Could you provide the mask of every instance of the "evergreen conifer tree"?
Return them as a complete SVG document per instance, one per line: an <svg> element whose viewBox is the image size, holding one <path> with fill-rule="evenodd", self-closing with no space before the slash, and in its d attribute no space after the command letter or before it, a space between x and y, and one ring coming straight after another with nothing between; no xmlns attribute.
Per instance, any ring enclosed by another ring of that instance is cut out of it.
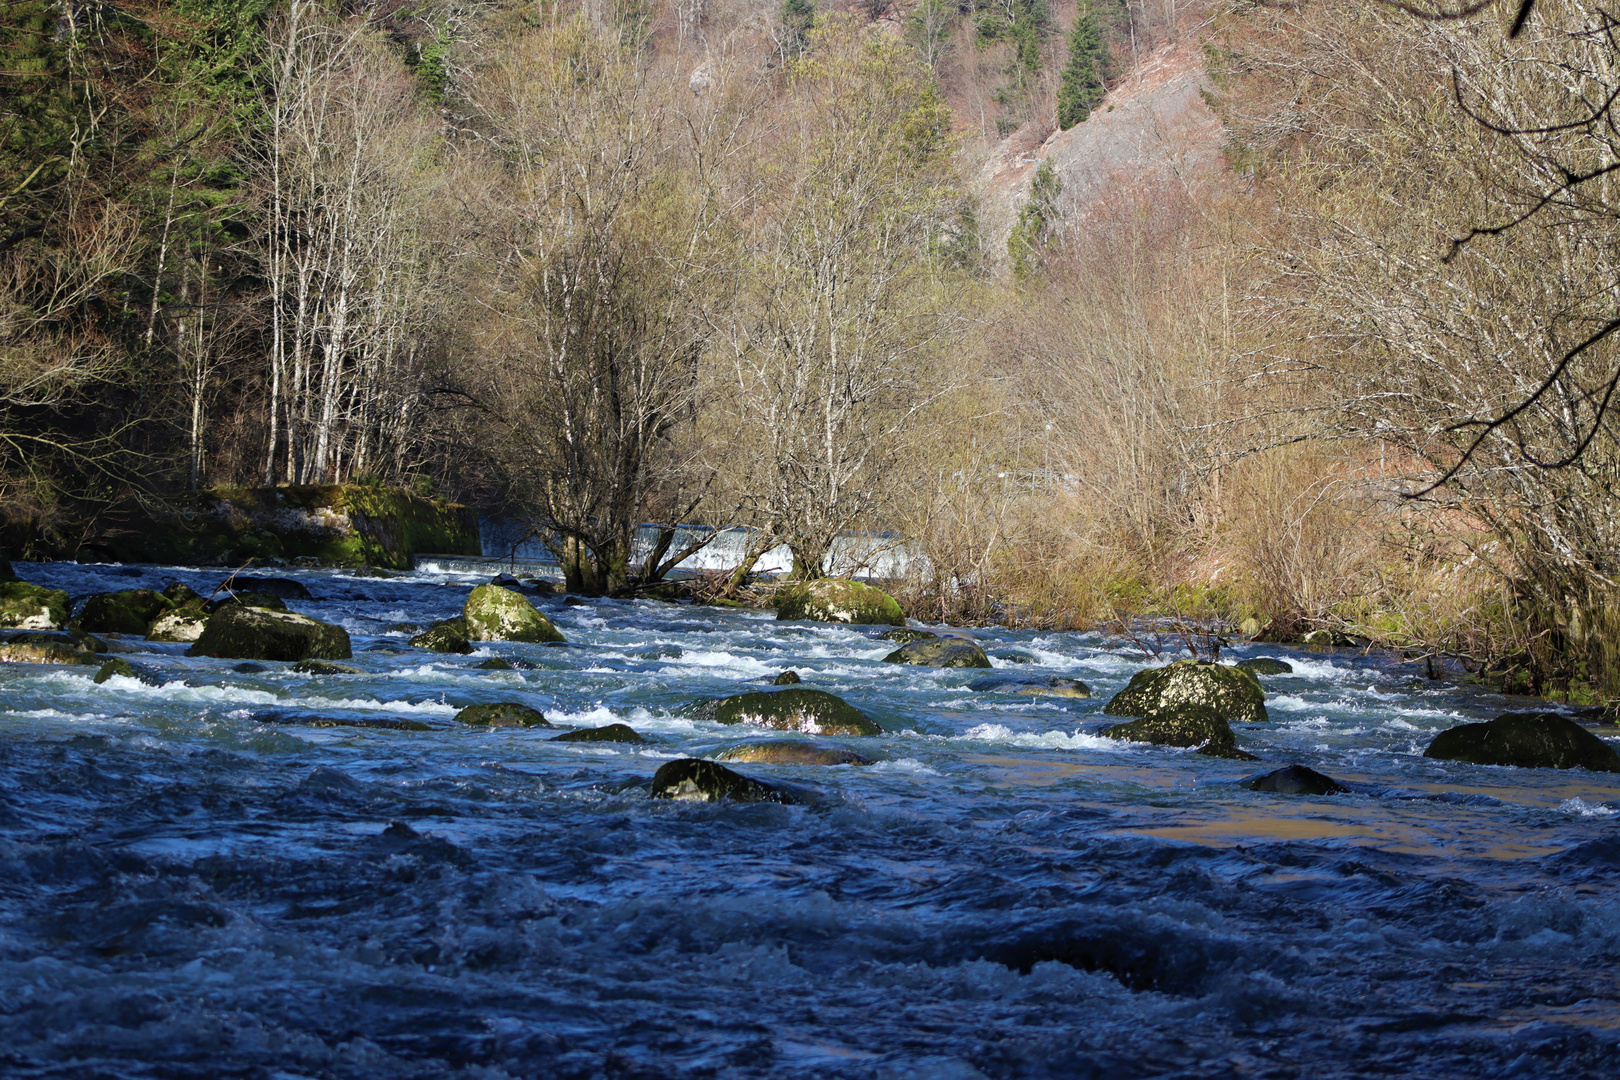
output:
<svg viewBox="0 0 1620 1080"><path fill-rule="evenodd" d="M1069 61L1063 72L1057 100L1058 123L1061 129L1068 129L1086 120L1106 94L1105 79L1108 73L1109 53L1091 8L1087 5L1080 8L1068 37Z"/></svg>

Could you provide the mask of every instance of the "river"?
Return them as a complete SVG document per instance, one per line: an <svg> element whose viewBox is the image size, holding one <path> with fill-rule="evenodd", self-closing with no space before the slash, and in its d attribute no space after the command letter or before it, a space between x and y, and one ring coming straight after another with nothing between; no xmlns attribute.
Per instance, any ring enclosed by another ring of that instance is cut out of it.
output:
<svg viewBox="0 0 1620 1080"><path fill-rule="evenodd" d="M1258 765L1099 738L1103 703L1151 660L1100 634L977 630L998 669L1084 679L1096 695L1081 701L968 690L980 672L885 665L880 629L777 622L767 613L646 602L537 600L570 641L566 648L490 643L468 658L409 649L407 628L456 614L476 577L418 573L382 580L315 571L275 571L301 579L317 598L287 606L347 628L362 675L304 676L276 663L257 673L134 639L147 681L118 677L96 686L89 668L0 665L0 1074L6 1077L929 1078L1620 1076L1620 777L1586 772L1479 767L1421 757L1434 732L1510 706L1383 658L1245 645L1237 655L1282 657L1295 672L1265 678L1271 722L1237 730ZM736 743L740 732L690 718L690 701L757 688L788 668L869 712L886 734L838 741L879 760L869 767L735 766L803 793L801 805L676 803L646 797L659 764ZM459 706L506 699L539 707L559 728L626 722L650 740L645 746L552 742L546 729L469 729L451 723ZM19 563L20 576L75 595L183 580L207 596L220 570ZM1295 761L1339 779L1352 794L1317 798L1246 791L1241 779ZM421 720L430 730L305 726L297 715ZM496 654L534 666L505 672L473 666Z"/></svg>

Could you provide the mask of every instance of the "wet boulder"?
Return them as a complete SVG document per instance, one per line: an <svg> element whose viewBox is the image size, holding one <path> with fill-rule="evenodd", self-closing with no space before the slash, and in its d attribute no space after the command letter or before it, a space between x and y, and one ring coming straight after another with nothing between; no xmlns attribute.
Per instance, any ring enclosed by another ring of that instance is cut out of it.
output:
<svg viewBox="0 0 1620 1080"><path fill-rule="evenodd" d="M467 621L463 616L437 622L423 632L409 639L409 644L415 647L437 652L467 655L474 651L468 637L469 631Z"/></svg>
<svg viewBox="0 0 1620 1080"><path fill-rule="evenodd" d="M894 598L877 588L858 582L842 579L824 578L814 581L783 586L775 595L777 618L781 620L806 620L864 625L885 624L904 627L905 616Z"/></svg>
<svg viewBox="0 0 1620 1080"><path fill-rule="evenodd" d="M137 680L148 685L161 685L161 679L145 669L131 664L120 657L115 657L103 663L92 680L97 684L105 683L115 676L120 676Z"/></svg>
<svg viewBox="0 0 1620 1080"><path fill-rule="evenodd" d="M773 685L782 686L799 684L803 681L796 671L791 670L787 670L778 675L773 681Z"/></svg>
<svg viewBox="0 0 1620 1080"><path fill-rule="evenodd" d="M922 640L936 639L939 635L933 632L902 627L897 629L891 630L879 635L879 639L904 644Z"/></svg>
<svg viewBox="0 0 1620 1080"><path fill-rule="evenodd" d="M149 641L193 643L200 638L207 624L207 615L198 607L187 606L160 614L152 623L145 635Z"/></svg>
<svg viewBox="0 0 1620 1080"><path fill-rule="evenodd" d="M997 658L1009 663L1020 664L1033 664L1036 658L1031 654L1018 650L1004 650L993 654Z"/></svg>
<svg viewBox="0 0 1620 1080"><path fill-rule="evenodd" d="M616 723L597 727L575 729L554 737L550 741L571 742L585 742L644 743L646 740L632 728L622 723Z"/></svg>
<svg viewBox="0 0 1620 1080"><path fill-rule="evenodd" d="M1245 669L1198 659L1185 659L1166 666L1137 673L1126 687L1110 700L1103 710L1108 715L1145 717L1155 713L1190 705L1209 708L1228 722L1263 722L1268 720L1264 702L1264 693L1254 675Z"/></svg>
<svg viewBox="0 0 1620 1080"><path fill-rule="evenodd" d="M658 769L652 780L650 797L684 801L787 802L782 793L770 786L744 776L714 762L697 759L679 759L667 763Z"/></svg>
<svg viewBox="0 0 1620 1080"><path fill-rule="evenodd" d="M330 715L297 710L265 710L252 714L252 722L262 724L296 725L325 728L372 728L401 731L431 731L433 726L419 720L395 717L382 717L362 715Z"/></svg>
<svg viewBox="0 0 1620 1080"><path fill-rule="evenodd" d="M1248 778L1242 782L1242 786L1250 790L1286 794L1323 795L1347 794L1349 790L1331 778L1307 767L1296 764L1264 774Z"/></svg>
<svg viewBox="0 0 1620 1080"><path fill-rule="evenodd" d="M246 606L275 611L287 611L286 606L282 599L271 594L251 591L239 591L211 601L203 607L209 614L230 606Z"/></svg>
<svg viewBox="0 0 1620 1080"><path fill-rule="evenodd" d="M210 616L202 633L188 651L188 655L257 660L298 661L309 659L342 660L352 656L349 636L343 628L294 613L237 604L220 608Z"/></svg>
<svg viewBox="0 0 1620 1080"><path fill-rule="evenodd" d="M313 600L314 598L306 586L294 579L278 577L236 576L231 583L231 588L238 593L245 591L272 596L284 600Z"/></svg>
<svg viewBox="0 0 1620 1080"><path fill-rule="evenodd" d="M927 639L910 642L884 657L884 662L943 668L991 668L992 664L982 649L976 644L961 638L948 637Z"/></svg>
<svg viewBox="0 0 1620 1080"><path fill-rule="evenodd" d="M1311 631L1304 634L1300 639L1301 644L1315 648L1351 648L1358 647L1362 643L1357 639L1340 631L1325 628Z"/></svg>
<svg viewBox="0 0 1620 1080"><path fill-rule="evenodd" d="M473 668L484 670L501 670L505 671L514 670L513 666L510 661L502 657L489 657L476 665Z"/></svg>
<svg viewBox="0 0 1620 1080"><path fill-rule="evenodd" d="M1459 725L1438 733L1425 752L1425 757L1487 765L1564 769L1579 767L1595 771L1620 772L1620 755L1611 745L1568 718L1554 713L1505 713L1488 722Z"/></svg>
<svg viewBox="0 0 1620 1080"><path fill-rule="evenodd" d="M147 634L154 621L160 616L173 610L174 602L161 593L150 589L132 589L92 595L87 601L78 618L80 628L93 633L114 633L139 636Z"/></svg>
<svg viewBox="0 0 1620 1080"><path fill-rule="evenodd" d="M1005 692L1085 699L1091 697L1091 689L1084 683L1075 679L1057 676L1033 679L1014 676L1000 676L976 680L968 685L968 689L978 692Z"/></svg>
<svg viewBox="0 0 1620 1080"><path fill-rule="evenodd" d="M0 643L0 663L66 664L71 665L100 665L103 661L94 651L78 648L71 644L53 640L29 640L25 638L12 638Z"/></svg>
<svg viewBox="0 0 1620 1080"><path fill-rule="evenodd" d="M502 702L469 706L459 711L454 718L459 723L476 726L499 727L554 727L539 710L519 703Z"/></svg>
<svg viewBox="0 0 1620 1080"><path fill-rule="evenodd" d="M1239 660L1233 666L1244 669L1256 676L1267 676L1293 673L1294 667L1289 663L1279 659L1266 657Z"/></svg>
<svg viewBox="0 0 1620 1080"><path fill-rule="evenodd" d="M1237 748L1234 734L1223 715L1216 710L1202 704L1183 704L1125 723L1109 726L1098 733L1104 737L1174 747L1193 747L1199 754L1237 760L1258 760L1253 756Z"/></svg>
<svg viewBox="0 0 1620 1080"><path fill-rule="evenodd" d="M60 629L69 622L69 599L66 592L47 588L19 580L0 581L0 627L39 630Z"/></svg>
<svg viewBox="0 0 1620 1080"><path fill-rule="evenodd" d="M743 724L820 735L881 735L881 728L859 710L832 694L807 688L791 687L783 690L745 693L726 698L714 704L712 719L721 724Z"/></svg>
<svg viewBox="0 0 1620 1080"><path fill-rule="evenodd" d="M770 740L742 744L728 748L715 755L718 760L766 764L824 766L848 765L861 766L873 764L873 760L855 751L843 747L793 740Z"/></svg>
<svg viewBox="0 0 1620 1080"><path fill-rule="evenodd" d="M565 638L529 600L512 590L493 585L484 585L473 589L465 604L463 616L467 624L469 641L513 641L539 643L564 642Z"/></svg>
<svg viewBox="0 0 1620 1080"><path fill-rule="evenodd" d="M363 674L363 670L352 665L333 663L321 660L310 659L298 662L292 666L291 670L296 673L315 675L348 675Z"/></svg>

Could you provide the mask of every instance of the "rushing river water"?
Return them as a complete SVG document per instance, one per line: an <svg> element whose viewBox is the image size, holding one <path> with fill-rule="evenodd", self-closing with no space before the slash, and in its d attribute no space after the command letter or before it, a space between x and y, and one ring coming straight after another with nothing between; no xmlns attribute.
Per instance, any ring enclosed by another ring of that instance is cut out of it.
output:
<svg viewBox="0 0 1620 1080"><path fill-rule="evenodd" d="M1620 1076L1620 776L1478 767L1420 757L1433 732L1507 707L1368 657L1253 647L1238 652L1287 658L1295 674L1264 678L1272 722L1237 731L1258 765L1096 738L1103 703L1148 661L1099 634L982 631L998 669L1085 679L1097 696L1076 701L967 690L979 672L884 665L879 629L775 621L765 614L657 602L537 600L569 639L569 648L494 643L468 658L409 649L404 628L456 614L475 579L419 574L383 580L294 571L318 599L288 607L347 627L364 674L310 677L272 663L260 674L137 640L131 659L161 685L119 677L95 686L90 668L0 667L0 1076L13 1077L941 1078L1022 1077ZM869 712L887 733L844 742L879 760L869 767L735 766L748 775L802 789L803 806L674 803L646 797L658 764L760 735L687 718L687 702L752 689L789 667ZM561 727L626 722L652 740L645 746L553 742L545 729L468 729L450 722L459 706L503 699L533 704ZM220 571L20 564L21 576L77 595L182 580L208 595ZM1350 796L1316 798L1248 792L1240 779L1297 761L1351 786ZM296 725L295 714L424 720L430 731ZM532 662L532 670L477 670L491 654Z"/></svg>

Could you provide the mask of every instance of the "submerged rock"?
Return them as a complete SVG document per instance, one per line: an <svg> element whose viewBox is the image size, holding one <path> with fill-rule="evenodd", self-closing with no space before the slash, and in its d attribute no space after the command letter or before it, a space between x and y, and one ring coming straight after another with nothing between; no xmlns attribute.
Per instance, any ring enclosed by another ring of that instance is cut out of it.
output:
<svg viewBox="0 0 1620 1080"><path fill-rule="evenodd" d="M252 715L252 722L259 723L321 727L352 727L410 731L431 731L433 726L418 720L393 717L337 716L294 710L266 710Z"/></svg>
<svg viewBox="0 0 1620 1080"><path fill-rule="evenodd" d="M803 681L796 671L791 670L787 670L778 675L773 681L773 685L779 686L800 684Z"/></svg>
<svg viewBox="0 0 1620 1080"><path fill-rule="evenodd" d="M712 719L721 724L744 724L812 734L841 735L878 735L882 729L859 710L832 694L813 689L791 688L785 690L752 692L726 698L714 704Z"/></svg>
<svg viewBox="0 0 1620 1080"><path fill-rule="evenodd" d="M647 741L627 724L615 723L598 727L575 729L554 737L551 741L574 742L597 742L642 743Z"/></svg>
<svg viewBox="0 0 1620 1080"><path fill-rule="evenodd" d="M1144 717L1166 710L1188 705L1201 706L1212 710L1224 720L1232 722L1263 722L1269 719L1264 704L1264 693L1254 675L1244 668L1222 665L1207 660L1185 659L1166 666L1137 673L1126 687L1107 704L1103 710L1107 715Z"/></svg>
<svg viewBox="0 0 1620 1080"><path fill-rule="evenodd" d="M295 673L318 675L344 675L363 674L363 669L351 665L332 663L320 660L304 660L293 665L291 669Z"/></svg>
<svg viewBox="0 0 1620 1080"><path fill-rule="evenodd" d="M1553 713L1535 712L1531 713L1506 713L1488 722L1459 725L1438 733L1424 753L1425 757L1487 765L1563 769L1579 767L1595 771L1620 772L1620 754L1609 744L1570 719Z"/></svg>
<svg viewBox="0 0 1620 1080"><path fill-rule="evenodd" d="M415 647L437 652L465 655L474 651L468 636L469 632L467 621L463 616L437 622L423 632L409 639L409 644Z"/></svg>
<svg viewBox="0 0 1620 1080"><path fill-rule="evenodd" d="M1013 664L1033 664L1036 658L1028 653L1016 650L1007 650L992 654L997 658Z"/></svg>
<svg viewBox="0 0 1620 1080"><path fill-rule="evenodd" d="M833 578L824 578L812 582L783 586L774 594L778 620L806 620L868 625L877 623L904 627L905 617L897 602L887 592L859 582Z"/></svg>
<svg viewBox="0 0 1620 1080"><path fill-rule="evenodd" d="M1287 794L1326 795L1346 794L1349 790L1329 777L1304 766L1293 765L1265 774L1247 778L1241 785L1249 790Z"/></svg>
<svg viewBox="0 0 1620 1080"><path fill-rule="evenodd" d="M502 657L490 657L475 665L475 669L488 670L513 670L513 666L510 661Z"/></svg>
<svg viewBox="0 0 1620 1080"><path fill-rule="evenodd" d="M1091 690L1086 684L1076 679L1055 676L1042 679L1032 679L1015 676L1001 676L976 680L968 685L968 689L978 692L1012 692L1072 698L1091 698Z"/></svg>
<svg viewBox="0 0 1620 1080"><path fill-rule="evenodd" d="M311 659L349 659L352 655L349 636L343 628L302 615L243 605L228 605L211 615L202 633L187 655L245 659L296 661Z"/></svg>
<svg viewBox="0 0 1620 1080"><path fill-rule="evenodd" d="M245 662L245 663L234 665L231 670L240 674L259 674L268 672L274 670L262 664L251 662Z"/></svg>
<svg viewBox="0 0 1620 1080"><path fill-rule="evenodd" d="M528 706L517 703L504 702L469 706L458 712L454 718L457 722L469 725L495 727L554 727L540 711Z"/></svg>
<svg viewBox="0 0 1620 1080"><path fill-rule="evenodd" d="M728 748L715 755L720 760L767 764L827 766L844 765L872 765L874 760L854 751L843 747L792 740L771 740L747 743Z"/></svg>
<svg viewBox="0 0 1620 1080"><path fill-rule="evenodd" d="M69 620L69 599L66 592L47 588L18 580L0 582L0 628L13 628L37 630L51 630L63 628Z"/></svg>
<svg viewBox="0 0 1620 1080"><path fill-rule="evenodd" d="M529 600L514 591L493 585L484 585L473 589L464 606L464 617L467 627L467 638L471 641L514 641L540 643L565 642L565 638Z"/></svg>
<svg viewBox="0 0 1620 1080"><path fill-rule="evenodd" d="M916 641L936 639L939 635L933 632L902 627L898 629L891 630L879 635L879 639L904 644Z"/></svg>
<svg viewBox="0 0 1620 1080"><path fill-rule="evenodd" d="M1259 760L1253 756L1237 748L1234 734L1224 717L1216 710L1202 704L1182 704L1136 720L1104 728L1099 734L1109 738L1177 747L1196 747L1199 754L1238 760Z"/></svg>
<svg viewBox="0 0 1620 1080"><path fill-rule="evenodd" d="M992 664L982 649L977 644L958 638L932 638L910 642L884 657L884 662L944 668L991 668Z"/></svg>
<svg viewBox="0 0 1620 1080"><path fill-rule="evenodd" d="M1290 663L1274 658L1267 657L1239 660L1232 666L1244 669L1257 676L1267 676L1293 673L1294 669Z"/></svg>
<svg viewBox="0 0 1620 1080"><path fill-rule="evenodd" d="M751 779L711 761L687 758L669 762L659 768L652 779L650 797L687 801L785 802L783 794L770 786Z"/></svg>
<svg viewBox="0 0 1620 1080"><path fill-rule="evenodd" d="M173 610L174 602L160 592L148 589L132 589L93 595L87 601L78 619L78 626L92 633L115 633L138 636L147 634L154 621L162 615Z"/></svg>

